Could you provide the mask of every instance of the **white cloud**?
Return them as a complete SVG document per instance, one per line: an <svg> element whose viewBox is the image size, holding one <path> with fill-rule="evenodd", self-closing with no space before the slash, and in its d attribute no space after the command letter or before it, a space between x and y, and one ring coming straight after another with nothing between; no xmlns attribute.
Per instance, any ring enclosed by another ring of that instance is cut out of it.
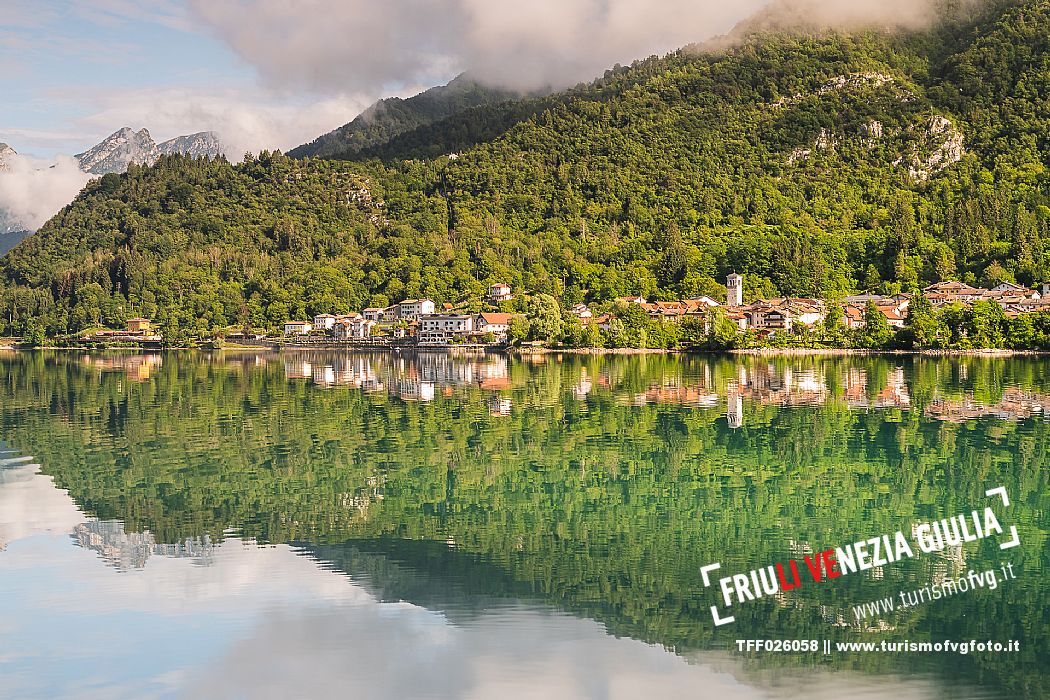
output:
<svg viewBox="0 0 1050 700"><path fill-rule="evenodd" d="M372 101L369 97L341 95L310 99L294 98L265 89L218 88L210 90L174 87L165 87L126 93L94 94L95 108L91 115L78 121L86 133L107 134L124 125L136 128L146 127L157 141L200 131L214 131L218 133L231 160L239 160L246 151L256 152L265 148L287 150L349 121Z"/></svg>
<svg viewBox="0 0 1050 700"><path fill-rule="evenodd" d="M36 229L72 200L91 177L84 173L73 158L63 156L50 163L18 155L5 157L6 169L0 172L0 211L6 212L8 220L29 229Z"/></svg>
<svg viewBox="0 0 1050 700"><path fill-rule="evenodd" d="M280 0L251 0L236 2L188 0L196 16L273 84L304 89L374 92L392 84L408 82L435 83L460 70L469 70L482 79L517 88L567 85L596 77L613 64L668 51L727 30L737 21L766 4L766 0L743 0L733 3L710 0L539 0L506 4L489 0L388 0L379 4L370 0L305 0L293 4Z"/></svg>

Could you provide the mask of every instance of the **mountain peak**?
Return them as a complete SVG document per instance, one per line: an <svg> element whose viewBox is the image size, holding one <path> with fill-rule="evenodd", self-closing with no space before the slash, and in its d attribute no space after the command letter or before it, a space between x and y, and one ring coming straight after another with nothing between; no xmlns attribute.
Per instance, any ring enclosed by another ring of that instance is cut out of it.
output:
<svg viewBox="0 0 1050 700"><path fill-rule="evenodd" d="M148 164L154 162L158 155L156 145L146 128L135 133L130 127L123 127L92 148L75 156L83 170L92 174L100 175L112 172L122 172L131 164Z"/></svg>
<svg viewBox="0 0 1050 700"><path fill-rule="evenodd" d="M148 129L143 128L136 132L130 127L125 126L112 134L94 147L75 156L82 169L89 173L96 175L126 171L127 167L132 164L143 165L152 165L161 155L182 154L198 157L214 157L223 154L222 144L214 132L202 132L173 138L158 145L153 139Z"/></svg>

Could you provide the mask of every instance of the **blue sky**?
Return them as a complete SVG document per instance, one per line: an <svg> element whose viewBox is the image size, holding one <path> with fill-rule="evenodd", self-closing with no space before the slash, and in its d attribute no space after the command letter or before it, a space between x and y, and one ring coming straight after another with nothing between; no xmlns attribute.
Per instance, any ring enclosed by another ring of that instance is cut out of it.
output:
<svg viewBox="0 0 1050 700"><path fill-rule="evenodd" d="M119 103L123 96L160 86L206 87L218 84L241 84L252 81L252 71L218 40L190 28L177 4L105 2L64 2L57 0L4 0L4 10L0 18L0 65L4 98L0 111L0 141L6 141L20 151L42 156L73 152L90 146L123 124L98 124L91 118Z"/></svg>
<svg viewBox="0 0 1050 700"><path fill-rule="evenodd" d="M158 141L182 134L211 129L233 132L231 140L243 149L288 148L351 119L375 97L364 93L324 95L313 89L300 92L272 88L258 71L196 17L192 6L179 0L0 0L0 139L24 154L44 158L83 151L122 126L147 127Z"/></svg>

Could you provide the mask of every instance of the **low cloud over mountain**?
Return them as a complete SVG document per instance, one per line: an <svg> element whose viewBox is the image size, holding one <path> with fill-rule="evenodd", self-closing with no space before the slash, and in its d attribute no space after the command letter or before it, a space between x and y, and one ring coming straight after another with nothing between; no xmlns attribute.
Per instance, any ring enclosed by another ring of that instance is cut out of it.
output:
<svg viewBox="0 0 1050 700"><path fill-rule="evenodd" d="M729 3L716 0L539 0L525 3L504 3L487 0L390 0L380 3L363 0L309 0L292 4L279 0L246 0L236 3L189 0L198 22L207 26L272 83L287 88L373 93L407 81L433 85L464 69L481 81L517 90L565 86L592 79L613 64L662 53L721 34L754 13L764 11L766 17L790 17L811 24L852 28L861 25L918 26L930 20L938 0L791 0L771 4L768 0L745 0Z"/></svg>

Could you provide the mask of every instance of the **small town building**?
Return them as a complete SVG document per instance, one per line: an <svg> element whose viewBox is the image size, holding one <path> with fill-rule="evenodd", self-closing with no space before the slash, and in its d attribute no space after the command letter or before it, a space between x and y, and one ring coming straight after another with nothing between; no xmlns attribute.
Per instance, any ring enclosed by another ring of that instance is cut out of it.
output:
<svg viewBox="0 0 1050 700"><path fill-rule="evenodd" d="M335 315L325 313L321 314L315 315L313 319L313 328L320 330L331 330L335 325L337 318Z"/></svg>
<svg viewBox="0 0 1050 700"><path fill-rule="evenodd" d="M467 314L430 314L419 317L418 338L420 344L446 344L457 338L465 337L475 331L475 316Z"/></svg>
<svg viewBox="0 0 1050 700"><path fill-rule="evenodd" d="M1039 298L1040 294L1034 290L1015 283L1003 282L994 287L988 291L995 293L1005 293L1022 296L1026 298Z"/></svg>
<svg viewBox="0 0 1050 700"><path fill-rule="evenodd" d="M135 318L127 319L127 329L129 333L148 333L151 329L151 321L145 318L137 317Z"/></svg>
<svg viewBox="0 0 1050 700"><path fill-rule="evenodd" d="M475 320L475 330L480 334L490 333L494 334L498 340L502 341L506 340L510 329L510 325L513 315L508 313L480 313Z"/></svg>
<svg viewBox="0 0 1050 700"><path fill-rule="evenodd" d="M496 283L489 286L487 294L487 299L490 303L497 304L501 302L513 300L512 290L509 285L502 283Z"/></svg>
<svg viewBox="0 0 1050 700"><path fill-rule="evenodd" d="M368 339L377 323L367 319L361 315L354 314L354 315L340 318L336 323L332 330L333 338L337 340L347 341Z"/></svg>
<svg viewBox="0 0 1050 700"><path fill-rule="evenodd" d="M378 322L385 320L386 313L387 309L376 307L371 307L363 309L362 316L366 319L371 321Z"/></svg>
<svg viewBox="0 0 1050 700"><path fill-rule="evenodd" d="M284 325L284 336L295 336L308 335L313 329L311 322L301 321L287 321Z"/></svg>
<svg viewBox="0 0 1050 700"><path fill-rule="evenodd" d="M583 303L577 303L570 308L570 313L580 319L589 319L593 317L593 313L587 305Z"/></svg>
<svg viewBox="0 0 1050 700"><path fill-rule="evenodd" d="M823 320L826 314L824 304L821 300L809 298L777 298L758 301L742 310L747 318L747 327L760 331L791 331L796 324L811 326Z"/></svg>
<svg viewBox="0 0 1050 700"><path fill-rule="evenodd" d="M717 301L707 296L702 296L684 300L687 305L703 306L701 307L712 308L719 307L720 305Z"/></svg>
<svg viewBox="0 0 1050 700"><path fill-rule="evenodd" d="M429 299L410 299L402 301L398 306L399 319L408 321L417 319L422 316L435 314L435 303Z"/></svg>

